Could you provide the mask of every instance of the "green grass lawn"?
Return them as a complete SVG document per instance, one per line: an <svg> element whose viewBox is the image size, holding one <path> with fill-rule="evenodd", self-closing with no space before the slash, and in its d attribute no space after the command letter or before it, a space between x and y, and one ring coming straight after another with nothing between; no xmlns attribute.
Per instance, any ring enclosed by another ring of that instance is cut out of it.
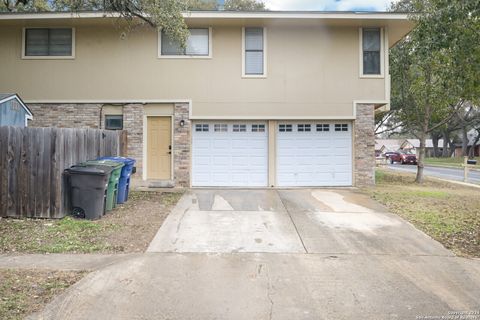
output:
<svg viewBox="0 0 480 320"><path fill-rule="evenodd" d="M395 173L387 170L376 170L376 186L366 189L372 198L383 204L392 212L407 220L433 238L440 242L447 248L459 255L473 257L480 257L480 189L462 186L436 180L427 179L423 185L414 184L414 174Z"/></svg>
<svg viewBox="0 0 480 320"><path fill-rule="evenodd" d="M85 272L75 271L55 271L33 270L0 270L0 319L5 320L19 320L32 313L41 310L54 296L59 294L73 284L81 279L85 274Z"/></svg>
<svg viewBox="0 0 480 320"><path fill-rule="evenodd" d="M456 157L452 158L425 158L425 164L429 165L440 166L453 167L458 168L462 168L462 164L464 163L464 158L462 157ZM478 168L480 168L480 159L478 158L474 158L476 159L478 164Z"/></svg>

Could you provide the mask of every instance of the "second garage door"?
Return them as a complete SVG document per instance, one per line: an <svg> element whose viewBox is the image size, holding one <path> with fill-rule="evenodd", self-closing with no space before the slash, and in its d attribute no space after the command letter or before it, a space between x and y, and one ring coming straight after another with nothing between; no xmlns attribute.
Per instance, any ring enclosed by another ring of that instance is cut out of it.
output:
<svg viewBox="0 0 480 320"><path fill-rule="evenodd" d="M292 186L352 186L352 144L351 123L328 123L288 122L278 124L277 131L277 186Z"/></svg>
<svg viewBox="0 0 480 320"><path fill-rule="evenodd" d="M192 146L192 186L220 186L243 187L266 187L268 183L268 135L267 124L263 122L198 122L193 125Z"/></svg>

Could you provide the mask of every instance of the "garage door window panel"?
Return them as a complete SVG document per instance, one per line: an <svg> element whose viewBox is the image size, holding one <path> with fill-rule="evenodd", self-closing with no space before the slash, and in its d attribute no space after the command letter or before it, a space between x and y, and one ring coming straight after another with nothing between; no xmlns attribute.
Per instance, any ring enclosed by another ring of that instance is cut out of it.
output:
<svg viewBox="0 0 480 320"><path fill-rule="evenodd" d="M330 125L328 124L317 124L316 127L316 131L319 132L329 132L330 130Z"/></svg>
<svg viewBox="0 0 480 320"><path fill-rule="evenodd" d="M338 132L344 132L348 131L348 124L335 124L335 131Z"/></svg>
<svg viewBox="0 0 480 320"><path fill-rule="evenodd" d="M252 127L252 132L265 132L265 124L253 124Z"/></svg>
<svg viewBox="0 0 480 320"><path fill-rule="evenodd" d="M207 124L196 124L195 127L195 131L198 132L209 132L209 125Z"/></svg>
<svg viewBox="0 0 480 320"><path fill-rule="evenodd" d="M247 130L247 125L245 124L234 124L233 127L233 132L246 132Z"/></svg>
<svg viewBox="0 0 480 320"><path fill-rule="evenodd" d="M279 124L279 132L292 132L293 130L293 125L291 124Z"/></svg>
<svg viewBox="0 0 480 320"><path fill-rule="evenodd" d="M228 125L226 124L215 124L214 127L214 132L228 132Z"/></svg>
<svg viewBox="0 0 480 320"><path fill-rule="evenodd" d="M298 132L311 132L311 125L309 124L298 124L297 127Z"/></svg>

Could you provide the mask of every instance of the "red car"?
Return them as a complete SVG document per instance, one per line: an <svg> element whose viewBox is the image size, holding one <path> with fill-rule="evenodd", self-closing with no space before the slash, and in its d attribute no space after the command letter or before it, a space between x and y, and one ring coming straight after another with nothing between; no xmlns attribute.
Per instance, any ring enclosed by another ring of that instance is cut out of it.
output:
<svg viewBox="0 0 480 320"><path fill-rule="evenodd" d="M417 165L417 158L415 154L404 152L406 151L399 151L395 152L389 152L387 159L389 159L391 164L395 163L396 162L403 164L410 164Z"/></svg>

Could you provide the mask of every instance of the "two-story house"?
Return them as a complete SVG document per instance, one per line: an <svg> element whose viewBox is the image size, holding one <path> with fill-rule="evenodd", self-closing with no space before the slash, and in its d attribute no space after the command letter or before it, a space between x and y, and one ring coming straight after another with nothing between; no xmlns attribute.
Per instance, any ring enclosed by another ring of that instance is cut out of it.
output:
<svg viewBox="0 0 480 320"><path fill-rule="evenodd" d="M125 31L122 20L99 12L65 13L0 14L0 92L14 92L23 96L35 116L30 126L88 127L126 130L128 134L128 155L137 159L138 171L143 181L160 185L247 187L342 186L360 186L374 183L374 113L389 108L390 83L387 50L408 33L413 26L405 14L390 13L310 12L186 12L185 17L191 33L185 50L157 29L140 27Z"/></svg>

